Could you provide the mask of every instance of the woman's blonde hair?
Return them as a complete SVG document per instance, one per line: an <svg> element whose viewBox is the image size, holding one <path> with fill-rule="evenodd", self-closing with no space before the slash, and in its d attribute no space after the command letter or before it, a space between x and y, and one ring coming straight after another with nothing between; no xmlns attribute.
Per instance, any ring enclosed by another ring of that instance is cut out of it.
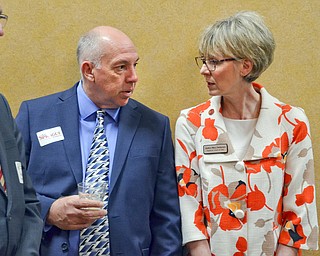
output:
<svg viewBox="0 0 320 256"><path fill-rule="evenodd" d="M261 16L255 12L251 11L242 11L226 19L220 20L205 29L200 39L199 46L200 54L206 57L224 56L225 57L233 57L237 59L246 59L252 61L253 65L252 71L244 78L246 81L251 82L255 80L269 67L273 60L275 46L275 42L272 33L265 24Z"/></svg>

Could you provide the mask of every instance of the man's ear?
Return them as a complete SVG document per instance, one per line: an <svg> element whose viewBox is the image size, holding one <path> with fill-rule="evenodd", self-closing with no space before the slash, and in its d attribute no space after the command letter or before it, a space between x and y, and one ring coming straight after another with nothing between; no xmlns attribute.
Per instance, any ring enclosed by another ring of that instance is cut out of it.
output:
<svg viewBox="0 0 320 256"><path fill-rule="evenodd" d="M240 72L241 76L245 77L246 76L252 71L253 65L252 61L248 60L244 59L246 60L243 60L243 62L242 67Z"/></svg>
<svg viewBox="0 0 320 256"><path fill-rule="evenodd" d="M86 79L92 82L94 82L95 78L94 77L93 68L94 70L94 65L89 61L84 61L81 65L81 71L84 79Z"/></svg>

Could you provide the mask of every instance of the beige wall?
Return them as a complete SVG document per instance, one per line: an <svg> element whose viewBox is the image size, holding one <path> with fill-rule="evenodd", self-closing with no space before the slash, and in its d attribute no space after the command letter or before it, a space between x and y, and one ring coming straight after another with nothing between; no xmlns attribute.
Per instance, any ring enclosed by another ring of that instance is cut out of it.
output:
<svg viewBox="0 0 320 256"><path fill-rule="evenodd" d="M22 100L37 97L69 88L79 79L79 75L75 55L76 44L81 34L98 25L112 25L126 32L133 40L138 48L141 60L138 67L140 81L134 95L135 98L170 117L172 129L181 109L192 106L208 99L207 91L193 59L198 54L197 49L198 36L205 26L219 18L230 15L237 11L246 9L255 10L262 14L274 34L277 44L274 62L271 66L258 80L274 95L287 103L300 106L304 108L310 120L314 145L318 201L319 210L320 190L319 155L320 151L319 142L320 133L319 129L320 71L320 53L319 48L320 28L320 0L272 0L266 1L248 0L244 1L184 0L101 0L0 0L2 6L9 19L5 32L5 37L1 39L0 45L1 59L0 64L1 90L8 99L15 116ZM316 253L307 253L304 255L316 255Z"/></svg>

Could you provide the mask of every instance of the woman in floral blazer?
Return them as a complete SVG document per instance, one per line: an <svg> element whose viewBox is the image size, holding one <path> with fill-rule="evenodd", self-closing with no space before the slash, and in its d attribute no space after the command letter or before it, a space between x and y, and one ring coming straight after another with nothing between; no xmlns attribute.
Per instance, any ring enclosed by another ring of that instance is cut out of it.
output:
<svg viewBox="0 0 320 256"><path fill-rule="evenodd" d="M298 255L301 249L318 249L318 229L314 181L314 168L312 146L308 120L303 110L283 103L270 95L263 86L253 82L272 62L275 45L273 37L260 16L253 12L240 12L225 20L219 21L205 30L200 41L200 56L196 60L212 98L203 104L182 111L176 123L176 167L182 219L183 242L189 250L190 255L204 256L209 255Z"/></svg>

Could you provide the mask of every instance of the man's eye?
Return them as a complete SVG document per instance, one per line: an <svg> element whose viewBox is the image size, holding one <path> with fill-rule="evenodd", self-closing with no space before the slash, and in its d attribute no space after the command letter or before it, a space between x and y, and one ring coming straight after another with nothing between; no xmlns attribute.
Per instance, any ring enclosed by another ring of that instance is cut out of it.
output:
<svg viewBox="0 0 320 256"><path fill-rule="evenodd" d="M118 67L117 65L115 69L119 71L123 71L126 70L126 65L119 65Z"/></svg>

